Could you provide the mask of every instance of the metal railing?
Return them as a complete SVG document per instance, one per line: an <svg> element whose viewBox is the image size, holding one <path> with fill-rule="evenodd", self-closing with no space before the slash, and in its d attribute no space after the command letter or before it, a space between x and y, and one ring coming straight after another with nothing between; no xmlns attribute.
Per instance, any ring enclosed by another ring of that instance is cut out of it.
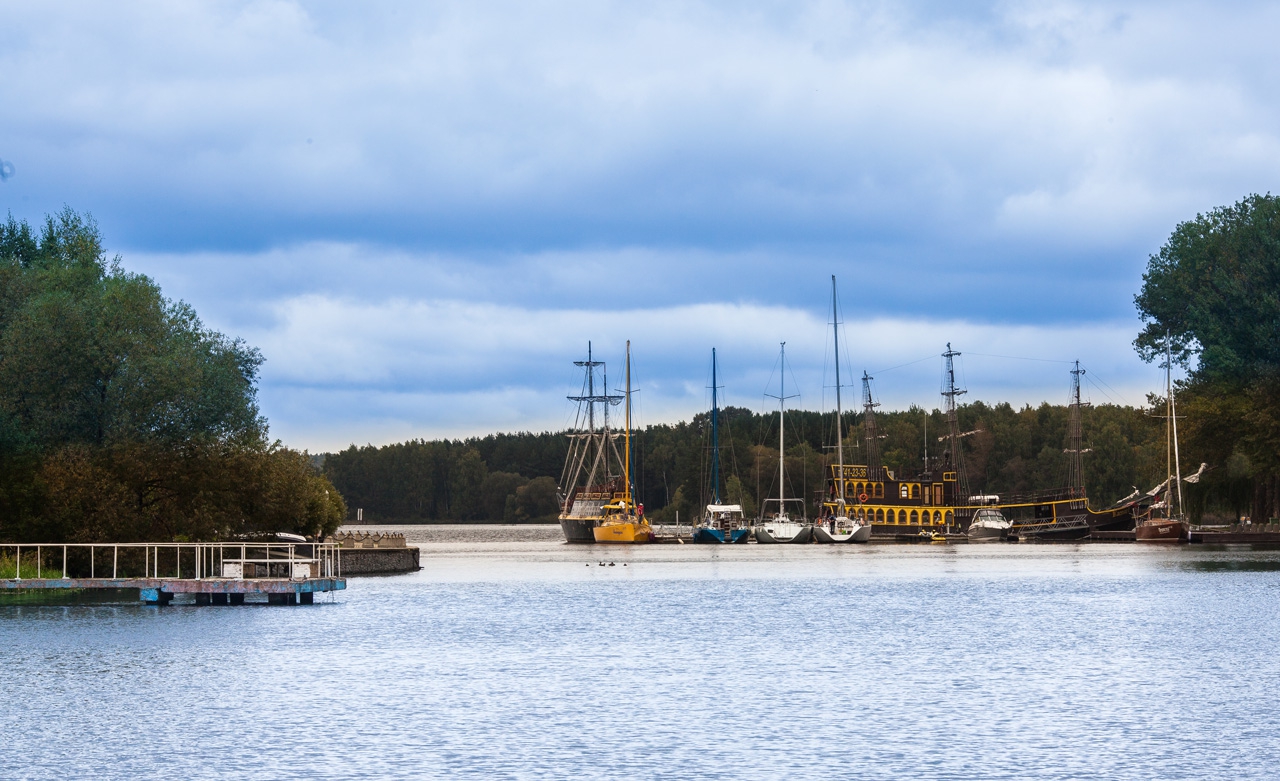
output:
<svg viewBox="0 0 1280 781"><path fill-rule="evenodd" d="M202 542L198 543L140 543L0 544L0 579L59 578L183 580L188 579L282 579L335 578L341 576L341 548L335 543Z"/></svg>

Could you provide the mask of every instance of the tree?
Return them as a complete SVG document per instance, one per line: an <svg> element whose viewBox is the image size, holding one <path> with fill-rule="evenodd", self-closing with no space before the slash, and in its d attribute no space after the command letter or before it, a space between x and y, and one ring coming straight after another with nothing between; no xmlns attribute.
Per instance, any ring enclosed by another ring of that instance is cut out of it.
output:
<svg viewBox="0 0 1280 781"><path fill-rule="evenodd" d="M1140 355L1147 361L1160 359L1168 341L1175 362L1190 368L1189 380L1179 385L1182 411L1194 410L1205 417L1188 427L1187 454L1221 468L1235 452L1249 460L1253 477L1253 516L1262 520L1275 515L1280 501L1280 371L1280 198L1254 194L1229 207L1221 207L1178 225L1158 254L1151 256L1135 306L1146 325L1134 343Z"/></svg>
<svg viewBox="0 0 1280 781"><path fill-rule="evenodd" d="M123 270L119 257L108 260L94 220L68 209L47 219L39 232L11 217L0 228L0 538L49 541L211 540L251 529L325 534L336 528L346 511L341 496L305 455L270 442L256 401L256 381L262 355L242 342L205 328L191 306L166 299L152 279Z"/></svg>

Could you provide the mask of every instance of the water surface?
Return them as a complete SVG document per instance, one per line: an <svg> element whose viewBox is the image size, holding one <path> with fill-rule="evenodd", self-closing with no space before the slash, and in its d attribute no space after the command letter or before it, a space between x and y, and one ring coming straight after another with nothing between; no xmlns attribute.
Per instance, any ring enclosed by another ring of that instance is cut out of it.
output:
<svg viewBox="0 0 1280 781"><path fill-rule="evenodd" d="M128 603L0 607L1 778L874 778L878 779L1271 778L1280 758L1274 691L1280 676L1280 552L1110 545L720 546L669 545L627 548L563 545L557 527L404 527L423 551L423 572L350 581L349 590L309 607L146 607Z"/></svg>

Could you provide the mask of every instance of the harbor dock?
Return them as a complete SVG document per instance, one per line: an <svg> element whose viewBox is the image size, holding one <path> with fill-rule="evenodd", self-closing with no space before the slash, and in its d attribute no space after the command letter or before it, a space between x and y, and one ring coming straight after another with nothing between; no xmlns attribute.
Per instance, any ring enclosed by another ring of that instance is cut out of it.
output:
<svg viewBox="0 0 1280 781"><path fill-rule="evenodd" d="M315 594L344 590L347 582L342 576L340 547L333 543L258 542L228 542L224 543L125 543L0 545L0 564L6 570L0 578L1 591L136 589L143 604L167 605L178 595L192 595L196 605L245 605L247 597L282 605L313 604Z"/></svg>

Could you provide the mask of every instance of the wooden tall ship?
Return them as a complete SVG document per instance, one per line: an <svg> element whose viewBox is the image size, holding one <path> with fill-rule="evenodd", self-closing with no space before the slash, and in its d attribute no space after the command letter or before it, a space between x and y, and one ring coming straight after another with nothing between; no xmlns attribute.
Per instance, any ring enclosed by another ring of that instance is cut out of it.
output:
<svg viewBox="0 0 1280 781"><path fill-rule="evenodd" d="M1101 533L1133 530L1138 503L1137 497L1129 497L1109 508L1099 510L1091 507L1084 488L1083 454L1087 452L1082 443L1082 408L1080 382L1085 372L1077 361L1072 371L1071 398L1069 409L1067 443L1068 468L1066 488L1007 498L1000 507L1011 519L1011 533L1022 539L1051 541L1078 540Z"/></svg>
<svg viewBox="0 0 1280 781"><path fill-rule="evenodd" d="M624 396L608 394L606 362L594 360L589 342L587 360L573 363L584 370L582 390L578 395L566 397L578 404L575 423L569 434L569 448L558 487L558 498L561 509L559 521L567 542L595 542L595 527L615 512L605 508L624 498L626 466L620 445L625 446L625 436L610 426L609 409L623 403Z"/></svg>
<svg viewBox="0 0 1280 781"><path fill-rule="evenodd" d="M963 531L972 515L959 454L960 435L956 415L956 397L966 392L956 387L953 358L958 355L948 344L945 359L943 396L945 400L949 430L944 439L950 446L932 462L926 453L925 469L913 475L898 476L894 470L880 463L875 408L879 405L873 400L870 383L874 378L864 372L862 379L866 464L837 464L831 466L823 508L828 515L846 511L849 518L870 526L872 538L918 538Z"/></svg>
<svg viewBox="0 0 1280 781"><path fill-rule="evenodd" d="M955 399L966 392L956 387L953 358L959 355L948 344L945 359L943 394L949 430L941 439L948 446L935 461L925 456L926 468L917 474L900 476L879 462L875 408L868 375L863 375L864 425L866 465L831 465L824 510L835 512L841 495L857 498L848 515L871 523L873 537L902 539L964 532L977 510L997 510L1011 521L1010 535L1015 539L1046 540L1078 540L1103 533L1133 531L1136 517L1150 501L1152 496L1135 494L1104 510L1091 507L1083 485L1080 379L1084 372L1077 363L1072 373L1072 392L1066 452L1068 457L1067 487L1004 498L971 495L965 478Z"/></svg>

